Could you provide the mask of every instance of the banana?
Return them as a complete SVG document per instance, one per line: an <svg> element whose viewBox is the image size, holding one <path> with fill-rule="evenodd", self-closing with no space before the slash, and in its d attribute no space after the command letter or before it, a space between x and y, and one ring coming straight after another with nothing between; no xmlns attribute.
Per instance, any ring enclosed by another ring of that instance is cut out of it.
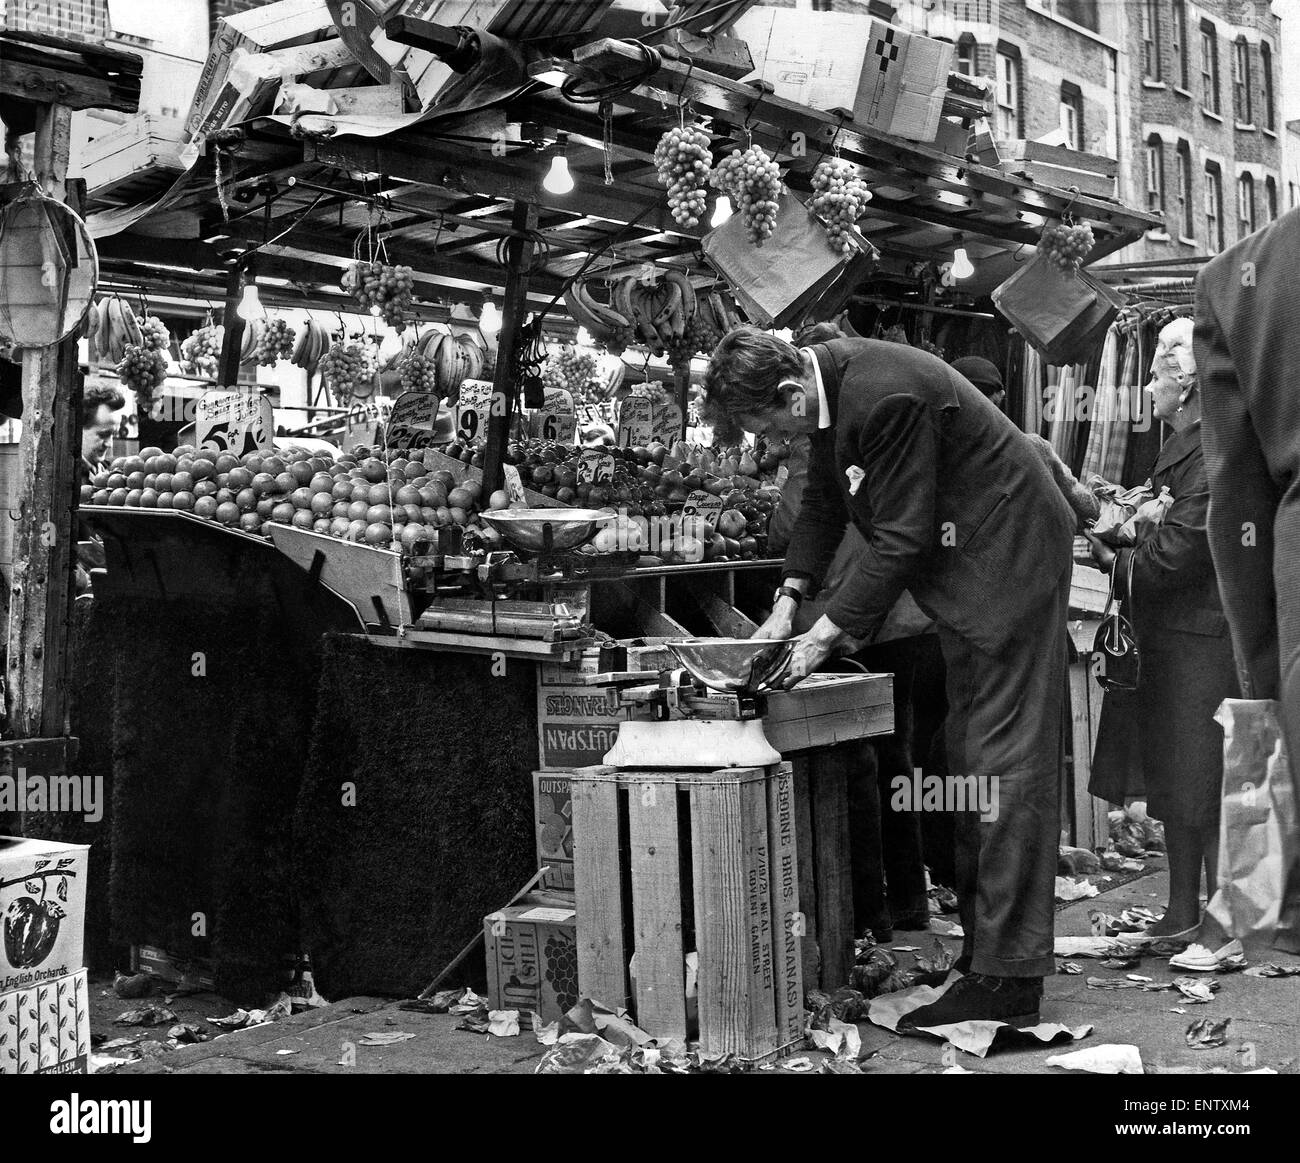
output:
<svg viewBox="0 0 1300 1163"><path fill-rule="evenodd" d="M299 367L305 367L304 355L307 350L311 334L311 326L310 321L297 334L291 359L293 365Z"/></svg>
<svg viewBox="0 0 1300 1163"><path fill-rule="evenodd" d="M116 364L123 358L126 341L126 333L122 319L124 311L120 300L114 295L105 301L105 310L108 323L107 341L104 347L111 363Z"/></svg>
<svg viewBox="0 0 1300 1163"><path fill-rule="evenodd" d="M247 364L254 359L257 343L264 325L261 320L254 319L246 322L241 340L240 359L241 364Z"/></svg>
<svg viewBox="0 0 1300 1163"><path fill-rule="evenodd" d="M745 325L746 321L741 314L734 300L731 296L727 295L723 297L723 302L733 329Z"/></svg>
<svg viewBox="0 0 1300 1163"><path fill-rule="evenodd" d="M656 326L669 322L672 317L682 306L682 292L680 286L675 283L667 281L662 284L656 296L656 303L661 304L654 314L653 321Z"/></svg>
<svg viewBox="0 0 1300 1163"><path fill-rule="evenodd" d="M685 272L670 269L666 276L667 280L679 288L682 296L682 311L686 321L690 320L695 314L697 307L695 290Z"/></svg>
<svg viewBox="0 0 1300 1163"><path fill-rule="evenodd" d="M482 379L485 363L485 352L481 345L470 336L463 336L460 341L466 353L468 365L466 379Z"/></svg>
<svg viewBox="0 0 1300 1163"><path fill-rule="evenodd" d="M627 328L630 324L630 320L611 305L607 305L602 303L594 297L587 283L579 282L575 288L578 299L589 312L602 322L605 329Z"/></svg>
<svg viewBox="0 0 1300 1163"><path fill-rule="evenodd" d="M575 322L584 327L596 338L603 339L611 328L589 308L576 282L568 284L564 291L564 298L567 309Z"/></svg>
<svg viewBox="0 0 1300 1163"><path fill-rule="evenodd" d="M445 397L459 387L459 382L455 380L456 369L455 342L451 336L444 334L438 345L435 356L436 370L436 380L440 393Z"/></svg>
<svg viewBox="0 0 1300 1163"><path fill-rule="evenodd" d="M639 286L634 276L626 276L612 285L611 298L612 306L621 315L627 319L629 326L635 326L633 293Z"/></svg>
<svg viewBox="0 0 1300 1163"><path fill-rule="evenodd" d="M129 307L123 304L122 317L126 344L142 346L144 342L143 333L135 312Z"/></svg>

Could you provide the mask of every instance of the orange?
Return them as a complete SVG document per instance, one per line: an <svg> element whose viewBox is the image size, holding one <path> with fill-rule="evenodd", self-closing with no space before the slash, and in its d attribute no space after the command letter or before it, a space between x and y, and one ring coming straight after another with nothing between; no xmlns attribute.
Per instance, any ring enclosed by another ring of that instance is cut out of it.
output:
<svg viewBox="0 0 1300 1163"><path fill-rule="evenodd" d="M195 515L209 519L215 516L218 506L214 498L210 496L204 496L196 498L193 508Z"/></svg>
<svg viewBox="0 0 1300 1163"><path fill-rule="evenodd" d="M193 509L196 503L196 498L192 492L179 490L174 493L172 501L172 508L179 510L189 510Z"/></svg>
<svg viewBox="0 0 1300 1163"><path fill-rule="evenodd" d="M375 522L367 525L364 536L367 543L373 545L388 545L392 538L392 531L389 525Z"/></svg>
<svg viewBox="0 0 1300 1163"><path fill-rule="evenodd" d="M217 520L226 525L233 525L239 522L241 515L238 505L231 500L217 505L215 515Z"/></svg>

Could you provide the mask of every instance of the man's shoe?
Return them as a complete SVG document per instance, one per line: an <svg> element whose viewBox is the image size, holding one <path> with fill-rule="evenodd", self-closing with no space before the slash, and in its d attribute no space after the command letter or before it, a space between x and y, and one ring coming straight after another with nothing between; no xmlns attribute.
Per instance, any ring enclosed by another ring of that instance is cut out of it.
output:
<svg viewBox="0 0 1300 1163"><path fill-rule="evenodd" d="M1042 979L1001 977L982 974L970 974L959 979L937 1000L905 1015L898 1023L897 1032L901 1034L914 1034L924 1027L944 1026L969 1021L997 1021L1020 1027L1036 1025L1039 1021L1039 1007L1042 994Z"/></svg>

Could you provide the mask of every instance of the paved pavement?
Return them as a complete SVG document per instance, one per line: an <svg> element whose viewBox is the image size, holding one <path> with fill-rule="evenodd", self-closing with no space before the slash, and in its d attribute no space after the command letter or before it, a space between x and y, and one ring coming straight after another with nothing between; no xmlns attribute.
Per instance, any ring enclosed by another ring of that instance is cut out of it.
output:
<svg viewBox="0 0 1300 1163"><path fill-rule="evenodd" d="M1105 1043L1137 1044L1148 1072L1197 1073L1219 1068L1233 1072L1266 1066L1288 1074L1300 1073L1300 977L1268 979L1235 974L1217 977L1222 987L1212 1003L1192 1006L1173 993L1088 989L1086 977L1123 978L1124 972L1102 969L1098 961L1081 959L1082 975L1058 975L1047 981L1042 1020L1074 1026L1092 1024L1094 1033L1075 1046L996 1052L984 1060L962 1053L955 1058L968 1071L998 1073L1062 1073L1043 1062L1054 1053ZM403 1012L393 999L353 998L270 1025L234 1033L121 1068L122 1073L238 1073L323 1074L370 1073L492 1074L533 1073L543 1052L530 1032L507 1040L454 1030L458 1017ZM863 1068L867 1073L937 1073L954 1057L938 1040L899 1037L871 1024L862 1024ZM1089 911L1099 907L1110 914L1135 905L1159 908L1165 899L1166 874L1159 870L1058 912L1057 936L1090 934ZM1186 1045L1185 1032L1192 1020L1232 1018L1224 1048L1194 1050ZM416 1037L386 1046L360 1046L366 1033L413 1033ZM1248 950L1250 964L1299 963L1300 958L1254 949ZM1161 960L1147 958L1139 971L1162 982L1178 975ZM135 1004L99 995L96 1008L128 1009ZM205 1008L214 1015L232 1008L210 997ZM912 933L895 943L920 944Z"/></svg>

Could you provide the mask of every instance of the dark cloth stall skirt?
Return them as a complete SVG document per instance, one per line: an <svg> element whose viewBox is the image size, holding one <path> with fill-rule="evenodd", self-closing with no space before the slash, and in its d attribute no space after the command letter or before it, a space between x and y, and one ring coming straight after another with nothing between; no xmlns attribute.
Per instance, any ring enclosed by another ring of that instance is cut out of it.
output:
<svg viewBox="0 0 1300 1163"><path fill-rule="evenodd" d="M1219 818L1222 783L1223 730L1213 717L1223 699L1239 697L1230 639L1182 632L1168 629L1143 627L1137 632L1142 659L1142 678L1136 695L1143 774L1149 815L1167 823L1192 827L1213 826Z"/></svg>

